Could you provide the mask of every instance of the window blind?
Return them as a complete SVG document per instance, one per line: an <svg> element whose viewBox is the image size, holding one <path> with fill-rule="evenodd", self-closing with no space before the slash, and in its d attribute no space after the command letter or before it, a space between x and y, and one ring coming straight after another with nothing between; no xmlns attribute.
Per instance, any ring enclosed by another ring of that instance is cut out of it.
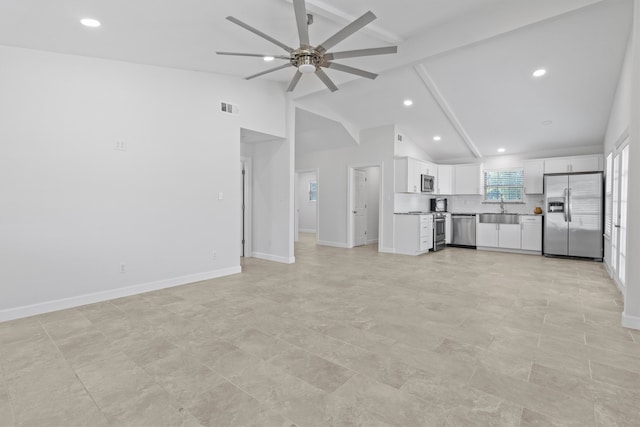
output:
<svg viewBox="0 0 640 427"><path fill-rule="evenodd" d="M484 175L484 187L485 201L492 201L499 202L503 196L505 202L519 202L523 201L524 173L523 169L519 168L514 169L492 170L485 170Z"/></svg>

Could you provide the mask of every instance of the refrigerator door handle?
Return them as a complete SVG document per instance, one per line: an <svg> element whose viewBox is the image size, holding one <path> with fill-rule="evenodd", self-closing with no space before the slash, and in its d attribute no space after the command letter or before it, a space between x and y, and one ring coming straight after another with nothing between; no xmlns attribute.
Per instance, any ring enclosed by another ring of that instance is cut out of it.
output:
<svg viewBox="0 0 640 427"><path fill-rule="evenodd" d="M567 211L568 207L568 188L565 188L564 191L564 204L563 209L564 221L567 222L568 222L568 215Z"/></svg>
<svg viewBox="0 0 640 427"><path fill-rule="evenodd" d="M569 188L568 191L568 222L572 222L572 209L571 190L573 189Z"/></svg>

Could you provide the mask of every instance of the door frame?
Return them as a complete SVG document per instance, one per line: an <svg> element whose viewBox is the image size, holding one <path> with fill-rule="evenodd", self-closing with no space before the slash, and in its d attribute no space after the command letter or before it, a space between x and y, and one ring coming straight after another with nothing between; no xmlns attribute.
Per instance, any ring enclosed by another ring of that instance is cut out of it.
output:
<svg viewBox="0 0 640 427"><path fill-rule="evenodd" d="M615 262L607 265L610 276L624 297L626 294L626 276L623 283L620 279L620 237L621 229L615 225L619 222L619 218L614 217L612 212L612 225L611 234L607 240L605 237L605 241L609 246L610 254L609 263L615 255ZM619 206L617 208L618 215L622 216L621 208L622 192L622 155L625 148L629 147L630 139L629 134L625 132L611 151L612 157L612 167L611 174L615 169L616 156L619 156L620 164L618 170L618 180L617 197ZM624 253L626 258L628 244L628 235L625 235L625 244ZM627 183L626 187L627 191L627 201L629 193L628 170L627 171ZM626 212L627 224L627 231L629 220L628 211ZM614 239L617 243L615 248L613 246ZM612 194L614 202L616 199L616 195ZM629 268L625 267L625 276ZM618 233L615 239L614 238L614 233ZM613 254L614 249L618 252ZM612 211L616 211L613 206ZM628 257L625 262L628 263Z"/></svg>
<svg viewBox="0 0 640 427"><path fill-rule="evenodd" d="M383 197L382 192L384 180L383 177L383 167L382 163L368 163L366 164L349 164L347 167L347 208L346 212L347 220L347 248L354 248L353 230L354 226L354 222L352 213L354 208L353 198L354 188L353 182L355 170L375 167L379 167L379 176L378 195L379 199L378 208L378 251L380 251L382 236L383 210Z"/></svg>
<svg viewBox="0 0 640 427"><path fill-rule="evenodd" d="M252 246L252 183L252 159L249 157L240 156L240 160L245 169L244 189L245 201L244 199L245 204L244 221L245 221L244 232L245 245L244 246L244 257L246 258L253 257ZM242 211L240 211L240 215L242 215Z"/></svg>
<svg viewBox="0 0 640 427"><path fill-rule="evenodd" d="M319 240L320 232L320 222L319 218L320 212L319 205L320 207L320 171L317 167L316 169L309 169L295 170L294 195L294 242L299 241L299 215L298 192L299 174L306 173L315 173L316 179L316 200L315 204L316 212L316 244Z"/></svg>

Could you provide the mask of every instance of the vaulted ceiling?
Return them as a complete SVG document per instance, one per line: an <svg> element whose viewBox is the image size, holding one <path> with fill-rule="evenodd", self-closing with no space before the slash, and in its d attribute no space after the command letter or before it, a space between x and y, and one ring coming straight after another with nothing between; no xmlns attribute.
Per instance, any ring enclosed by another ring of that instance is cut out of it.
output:
<svg viewBox="0 0 640 427"><path fill-rule="evenodd" d="M332 70L326 71L341 89L332 94L313 76L304 76L292 96L298 107L336 119L349 128L361 129L384 124L396 124L408 138L422 147L437 161L471 160L496 154L497 147L505 147L509 154L551 153L559 148L597 151L601 147L632 24L632 0L373 0L307 0L307 9L315 18L309 30L312 44L320 43L369 9L379 18L337 46L340 50L399 45L399 54L340 60L345 64L381 74L373 81ZM216 50L283 55L284 50L224 19L229 14L296 48L298 37L291 0L236 0L229 2L194 0L57 0L0 0L0 44L246 77L271 67L259 58L216 56ZM318 126L312 113L299 115L300 150L322 149L322 128L343 132L334 126ZM289 68L259 77L283 83L283 91L296 70ZM99 19L103 25L94 31L78 25L78 19L89 16ZM535 79L530 74L540 67L548 70L543 78ZM413 107L403 107L402 100L413 99ZM432 140L435 135L442 136L439 142Z"/></svg>

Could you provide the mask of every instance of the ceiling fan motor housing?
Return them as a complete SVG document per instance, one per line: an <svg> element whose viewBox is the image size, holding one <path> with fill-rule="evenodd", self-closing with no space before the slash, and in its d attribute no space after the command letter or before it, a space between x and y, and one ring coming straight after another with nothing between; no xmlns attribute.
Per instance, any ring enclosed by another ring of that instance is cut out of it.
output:
<svg viewBox="0 0 640 427"><path fill-rule="evenodd" d="M296 49L291 55L291 61L292 65L296 67L301 73L305 74L309 74L315 72L317 68L322 64L323 59L321 54L311 47L304 48Z"/></svg>

